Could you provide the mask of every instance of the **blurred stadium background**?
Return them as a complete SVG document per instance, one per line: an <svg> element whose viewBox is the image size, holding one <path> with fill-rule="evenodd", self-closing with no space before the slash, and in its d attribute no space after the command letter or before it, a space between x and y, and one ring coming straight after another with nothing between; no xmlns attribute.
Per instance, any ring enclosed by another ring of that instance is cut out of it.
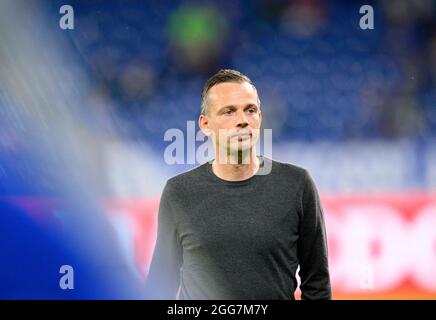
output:
<svg viewBox="0 0 436 320"><path fill-rule="evenodd" d="M263 127L273 129L273 158L304 166L311 172L321 193L326 218L333 289L335 299L436 299L436 2L428 0L364 1L315 1L243 0L214 2L202 1L0 1L0 212L0 298L141 298L141 286L147 274L156 235L156 217L160 194L167 178L190 168L195 164L166 165L163 155L170 142L163 139L169 128L179 128L187 136L187 121L196 121L200 111L200 93L203 83L220 68L237 69L251 77L258 89L264 115ZM76 271L76 289L66 292L59 289L59 266L72 263ZM61 30L59 8L66 3L74 8L74 30ZM359 7L369 4L374 8L374 30L361 30ZM193 148L185 148L185 160L193 156Z"/></svg>

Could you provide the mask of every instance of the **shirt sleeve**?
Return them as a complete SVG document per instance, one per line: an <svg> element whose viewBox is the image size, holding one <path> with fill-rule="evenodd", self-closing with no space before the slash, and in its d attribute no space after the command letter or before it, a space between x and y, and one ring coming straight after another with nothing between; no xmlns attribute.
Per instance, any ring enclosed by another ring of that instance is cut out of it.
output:
<svg viewBox="0 0 436 320"><path fill-rule="evenodd" d="M158 223L157 238L148 275L146 281L146 298L156 300L172 300L176 299L176 295L180 284L180 270L182 263L182 250L178 235L177 228L174 215L175 215L171 202L173 196L168 181L164 188L160 201L158 215Z"/></svg>
<svg viewBox="0 0 436 320"><path fill-rule="evenodd" d="M319 196L313 180L307 171L302 195L301 210L301 218L299 230L299 237L297 251L300 268L299 274L301 281L300 288L302 293L301 297L303 300L328 299L332 298L329 272L328 259L327 239L323 211Z"/></svg>

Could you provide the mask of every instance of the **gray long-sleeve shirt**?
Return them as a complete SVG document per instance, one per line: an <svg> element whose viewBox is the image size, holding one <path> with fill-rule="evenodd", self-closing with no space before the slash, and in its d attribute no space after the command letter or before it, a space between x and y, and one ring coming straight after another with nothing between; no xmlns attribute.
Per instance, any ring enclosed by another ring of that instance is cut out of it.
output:
<svg viewBox="0 0 436 320"><path fill-rule="evenodd" d="M295 275L299 264L301 283L302 299L331 299L331 290L328 266L326 233L322 209L315 185L307 170L291 164L279 162L260 155L261 167L256 175L242 181L226 181L215 175L209 162L169 179L162 194L158 216L158 231L157 240L146 284L148 299L175 299L179 289L179 299L293 299L297 283ZM270 168L269 175L261 172L266 168Z"/></svg>

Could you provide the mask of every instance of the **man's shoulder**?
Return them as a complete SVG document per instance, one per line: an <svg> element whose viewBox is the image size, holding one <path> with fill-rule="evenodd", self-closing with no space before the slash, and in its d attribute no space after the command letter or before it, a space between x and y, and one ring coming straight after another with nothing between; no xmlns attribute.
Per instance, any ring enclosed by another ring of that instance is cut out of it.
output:
<svg viewBox="0 0 436 320"><path fill-rule="evenodd" d="M304 182L308 178L310 178L309 170L304 167L293 163L281 161L264 156L262 156L264 161L263 166L267 168L269 167L271 170L267 169L263 171L269 173L271 178L275 179L291 181L295 182L299 181ZM200 187L207 175L207 167L208 163L206 162L193 168L175 175L167 180L166 188L172 190L177 189L178 191L191 189L195 186Z"/></svg>
<svg viewBox="0 0 436 320"><path fill-rule="evenodd" d="M204 171L205 173L207 163L204 163L193 168L177 174L167 180L167 185L172 187L175 186L186 186L187 184L192 185L192 184L197 182L197 184L202 177L203 177Z"/></svg>
<svg viewBox="0 0 436 320"><path fill-rule="evenodd" d="M308 188L316 189L315 185L311 175L308 169L302 166L294 164L295 163L284 162L276 160L272 160L273 166L272 172L274 172L274 179L276 183L280 186L286 186L291 189L296 190L305 190Z"/></svg>
<svg viewBox="0 0 436 320"><path fill-rule="evenodd" d="M276 174L281 175L297 177L303 179L305 179L310 175L308 169L302 166L293 163L280 161L280 160L273 159L265 157L266 161L270 161L272 164L272 169Z"/></svg>

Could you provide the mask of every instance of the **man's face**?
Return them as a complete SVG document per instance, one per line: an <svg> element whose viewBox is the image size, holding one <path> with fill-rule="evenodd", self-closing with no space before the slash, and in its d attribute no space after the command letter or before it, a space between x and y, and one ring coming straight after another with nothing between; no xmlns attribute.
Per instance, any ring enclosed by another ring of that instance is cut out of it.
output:
<svg viewBox="0 0 436 320"><path fill-rule="evenodd" d="M256 91L252 85L246 82L241 83L227 82L213 86L208 93L208 114L199 116L199 124L202 129L207 129L212 135L213 140L220 150L224 149L231 153L251 149L256 143L258 139L261 125L262 115L258 103L258 96Z"/></svg>

